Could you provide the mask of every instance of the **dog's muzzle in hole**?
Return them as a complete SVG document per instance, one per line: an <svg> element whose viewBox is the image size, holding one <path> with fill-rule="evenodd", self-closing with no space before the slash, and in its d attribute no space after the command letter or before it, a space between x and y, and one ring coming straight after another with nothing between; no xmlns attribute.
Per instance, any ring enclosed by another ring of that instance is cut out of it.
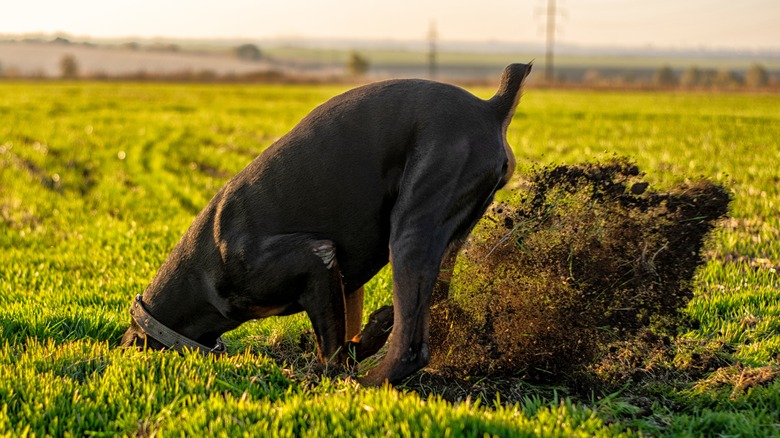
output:
<svg viewBox="0 0 780 438"><path fill-rule="evenodd" d="M169 328L153 317L144 306L141 295L136 296L130 309L130 313L132 317L146 335L151 337L161 343L167 348L181 352L186 348L198 351L203 354L211 354L220 355L226 353L226 348L224 342L221 337L217 338L217 344L213 347L208 347Z"/></svg>

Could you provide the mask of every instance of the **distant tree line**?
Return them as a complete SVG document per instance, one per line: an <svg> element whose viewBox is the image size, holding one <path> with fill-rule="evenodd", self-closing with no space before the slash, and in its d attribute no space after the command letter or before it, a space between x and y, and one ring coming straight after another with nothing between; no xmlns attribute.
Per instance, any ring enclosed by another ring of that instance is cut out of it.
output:
<svg viewBox="0 0 780 438"><path fill-rule="evenodd" d="M609 74L596 69L590 69L583 74L579 82L585 85L596 86L632 86L643 85L667 88L699 89L706 88L761 88L780 85L780 78L773 78L769 71L763 66L759 64L753 64L745 71L741 72L729 69L711 69L692 66L680 71L668 66L659 67L650 75L642 75L635 72L627 72Z"/></svg>
<svg viewBox="0 0 780 438"><path fill-rule="evenodd" d="M780 74L776 71L770 72L764 65L754 64L745 70L701 68L697 66L691 66L685 69L675 69L668 65L657 68L580 68L572 67L560 69L553 84L595 87L650 87L696 89L739 89L780 88ZM279 81L292 74L266 70L244 74L220 74L214 71L185 71L170 73L147 73L142 71L110 75L103 73L83 72L76 57L71 54L64 54L59 61L59 77L67 79L83 78L104 80L108 79L171 80L200 81ZM318 82L349 80L364 77L371 69L370 60L359 51L351 51L344 62L342 77L337 74L315 79L313 75L306 79ZM184 49L174 44L161 44L141 45L135 41L116 46L125 50L141 50L188 53L196 53L196 48ZM248 43L236 46L227 53L242 61L255 62L264 59L264 53L257 45ZM0 77L15 77L46 78L47 74L43 71L21 73L17 68L3 64L0 59ZM86 45L90 43L75 43L63 37L58 37L45 43L65 46ZM298 78L290 77L290 82L298 82Z"/></svg>
<svg viewBox="0 0 780 438"><path fill-rule="evenodd" d="M753 88L759 88L769 86L769 74L766 68L758 64L754 64L742 75L732 70L726 69L715 70L713 69L701 69L695 66L691 66L678 75L668 66L659 68L654 76L654 81L657 85L664 86L679 86L685 88L718 87L726 87L745 86Z"/></svg>

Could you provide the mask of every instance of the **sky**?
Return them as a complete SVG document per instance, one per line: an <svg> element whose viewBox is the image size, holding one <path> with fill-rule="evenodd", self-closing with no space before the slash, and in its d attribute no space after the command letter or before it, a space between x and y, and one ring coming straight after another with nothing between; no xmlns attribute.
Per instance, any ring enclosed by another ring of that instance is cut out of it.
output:
<svg viewBox="0 0 780 438"><path fill-rule="evenodd" d="M114 37L237 38L250 40L276 38L336 38L378 40L421 40L426 38L431 21L435 23L439 39L443 41L492 41L534 43L543 43L547 0L486 0L472 1L438 0L339 0L333 1L287 0L1 0L0 5L0 34L65 33L78 36ZM557 0L559 11L557 41L584 46L733 49L780 49L780 0Z"/></svg>

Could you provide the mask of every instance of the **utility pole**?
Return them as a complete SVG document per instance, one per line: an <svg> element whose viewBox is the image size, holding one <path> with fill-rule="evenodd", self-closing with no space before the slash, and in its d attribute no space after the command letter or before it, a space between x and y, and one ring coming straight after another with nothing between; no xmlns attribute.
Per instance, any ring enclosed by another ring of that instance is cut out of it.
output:
<svg viewBox="0 0 780 438"><path fill-rule="evenodd" d="M554 47L556 10L556 0L548 0L547 9L546 43L545 68L545 80L548 82L552 82L554 78L554 62L553 57Z"/></svg>
<svg viewBox="0 0 780 438"><path fill-rule="evenodd" d="M556 20L558 15L562 15L558 8L555 0L547 0L547 5L546 10L538 10L537 13L546 16L546 24L545 28L546 38L545 69L545 80L549 82L554 81L554 43L556 32Z"/></svg>
<svg viewBox="0 0 780 438"><path fill-rule="evenodd" d="M429 28L428 37L429 46L428 59L429 78L432 80L436 78L437 44L437 38L438 36L436 28L435 21L431 20Z"/></svg>

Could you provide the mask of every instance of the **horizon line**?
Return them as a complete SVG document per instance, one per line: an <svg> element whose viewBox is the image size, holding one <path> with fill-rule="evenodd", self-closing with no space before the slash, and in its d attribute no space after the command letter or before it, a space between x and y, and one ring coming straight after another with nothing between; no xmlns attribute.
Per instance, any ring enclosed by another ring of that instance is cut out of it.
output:
<svg viewBox="0 0 780 438"><path fill-rule="evenodd" d="M53 40L59 37L79 42L102 42L115 41L130 42L138 40L159 42L163 41L204 43L209 42L266 42L337 43L352 43L361 46L386 43L407 44L429 44L429 40L425 38L365 37L333 36L322 37L297 34L252 37L244 36L200 36L142 35L98 36L86 34L79 34L66 31L11 33L0 33L0 41L47 37ZM562 41L557 41L556 45L563 48L585 50L613 50L617 51L644 50L674 52L696 51L703 52L722 52L764 54L773 54L780 57L780 45L773 47L765 47L700 45L683 45L679 46L657 45L650 43L630 45L581 43ZM536 50L544 47L544 42L494 39L455 39L443 38L436 41L443 45L474 45L495 44L503 46L534 46Z"/></svg>

